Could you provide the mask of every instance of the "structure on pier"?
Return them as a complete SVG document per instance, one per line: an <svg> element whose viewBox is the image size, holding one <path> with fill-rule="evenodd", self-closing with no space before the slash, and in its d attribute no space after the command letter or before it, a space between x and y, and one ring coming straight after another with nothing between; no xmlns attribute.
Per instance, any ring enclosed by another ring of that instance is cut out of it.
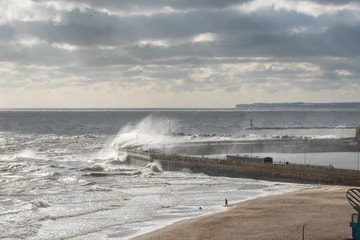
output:
<svg viewBox="0 0 360 240"><path fill-rule="evenodd" d="M349 189L346 194L346 196L351 206L355 209L357 213L352 214L351 219L350 226L352 229L352 234L353 240L360 240L360 189L356 188L352 188L354 189Z"/></svg>

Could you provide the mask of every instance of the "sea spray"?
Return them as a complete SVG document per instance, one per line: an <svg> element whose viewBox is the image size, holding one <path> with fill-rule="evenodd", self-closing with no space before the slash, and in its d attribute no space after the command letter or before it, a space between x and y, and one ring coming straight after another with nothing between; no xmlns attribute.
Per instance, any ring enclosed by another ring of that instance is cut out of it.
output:
<svg viewBox="0 0 360 240"><path fill-rule="evenodd" d="M140 148L144 149L157 148L161 147L163 144L167 144L172 143L178 141L177 138L169 134L171 130L169 130L169 126L176 128L175 122L168 119L156 117L151 115L139 121L137 124L129 124L120 129L117 135L113 138L112 138L104 149L107 149L114 153L119 153L120 150L130 148Z"/></svg>
<svg viewBox="0 0 360 240"><path fill-rule="evenodd" d="M23 150L17 154L16 155L17 158L28 159L34 159L45 160L48 158L44 155L39 153L34 149L25 149Z"/></svg>

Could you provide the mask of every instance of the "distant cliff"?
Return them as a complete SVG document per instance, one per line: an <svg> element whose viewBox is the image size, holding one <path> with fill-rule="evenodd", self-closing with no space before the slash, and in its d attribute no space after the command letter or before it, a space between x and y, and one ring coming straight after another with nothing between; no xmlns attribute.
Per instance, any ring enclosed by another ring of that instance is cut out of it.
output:
<svg viewBox="0 0 360 240"><path fill-rule="evenodd" d="M243 110L273 110L300 109L338 109L336 110L345 109L355 109L360 110L360 102L343 102L321 103L313 103L297 102L293 102L291 103L264 103L242 104L238 104L236 105L236 109Z"/></svg>

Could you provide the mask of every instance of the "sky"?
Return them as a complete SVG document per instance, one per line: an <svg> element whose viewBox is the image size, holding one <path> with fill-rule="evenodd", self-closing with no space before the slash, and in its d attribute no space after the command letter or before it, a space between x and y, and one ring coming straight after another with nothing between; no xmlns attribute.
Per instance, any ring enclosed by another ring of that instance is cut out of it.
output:
<svg viewBox="0 0 360 240"><path fill-rule="evenodd" d="M224 108L233 107L237 104L261 102L360 102L360 4L358 0L150 0L48 0L0 0L1 13L0 18L0 108L150 108L155 107Z"/></svg>

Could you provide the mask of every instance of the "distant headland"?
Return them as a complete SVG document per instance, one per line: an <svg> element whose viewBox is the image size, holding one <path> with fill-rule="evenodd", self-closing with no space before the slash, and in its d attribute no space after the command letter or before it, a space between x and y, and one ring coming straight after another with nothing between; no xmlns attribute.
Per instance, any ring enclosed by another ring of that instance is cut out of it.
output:
<svg viewBox="0 0 360 240"><path fill-rule="evenodd" d="M293 102L289 103L262 103L242 104L238 104L236 105L236 109L241 110L283 110L290 109L288 110L307 109L319 109L317 110L324 109L331 109L338 110L345 109L343 110L350 109L355 109L360 110L360 102L340 102L320 103L316 103L296 102Z"/></svg>

